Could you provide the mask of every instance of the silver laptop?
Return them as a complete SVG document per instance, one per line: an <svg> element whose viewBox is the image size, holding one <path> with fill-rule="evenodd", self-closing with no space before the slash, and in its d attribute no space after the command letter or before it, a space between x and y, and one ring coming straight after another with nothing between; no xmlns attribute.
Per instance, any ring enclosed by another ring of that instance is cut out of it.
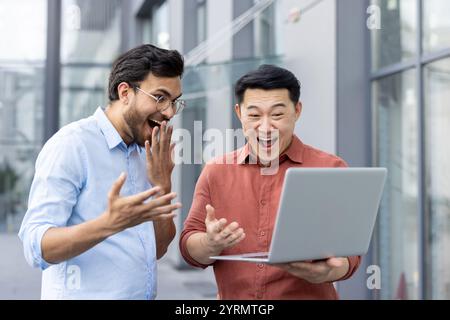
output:
<svg viewBox="0 0 450 320"><path fill-rule="evenodd" d="M386 168L289 168L286 173L277 216L269 252L249 253L234 255L212 256L210 259L243 261L272 264L296 261L319 260L331 257L343 257L367 254L387 173Z"/></svg>

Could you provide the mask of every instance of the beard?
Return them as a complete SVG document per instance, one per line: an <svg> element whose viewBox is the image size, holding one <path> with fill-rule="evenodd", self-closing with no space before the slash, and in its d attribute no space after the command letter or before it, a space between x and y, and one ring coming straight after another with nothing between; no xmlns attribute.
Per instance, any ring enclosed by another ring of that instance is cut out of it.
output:
<svg viewBox="0 0 450 320"><path fill-rule="evenodd" d="M142 132L146 117L139 114L136 109L134 103L124 114L124 119L126 123L130 130L132 141L139 145L141 147L145 147L145 140L151 140L151 136L147 139L144 137Z"/></svg>

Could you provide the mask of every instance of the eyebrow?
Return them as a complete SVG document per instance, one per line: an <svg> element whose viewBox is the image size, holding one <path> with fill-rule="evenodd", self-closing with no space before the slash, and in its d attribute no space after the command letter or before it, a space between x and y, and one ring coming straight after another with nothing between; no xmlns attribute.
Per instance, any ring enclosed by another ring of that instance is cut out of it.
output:
<svg viewBox="0 0 450 320"><path fill-rule="evenodd" d="M156 92L160 92L169 97L171 97L171 95L166 89L162 88L159 88L154 91ZM179 95L174 99L172 100L174 101L178 99L182 96L182 93Z"/></svg>
<svg viewBox="0 0 450 320"><path fill-rule="evenodd" d="M274 105L269 108L273 109L277 107L285 107L287 106L283 103L278 103ZM251 105L247 107L247 110L255 109L259 109L259 107L254 105Z"/></svg>

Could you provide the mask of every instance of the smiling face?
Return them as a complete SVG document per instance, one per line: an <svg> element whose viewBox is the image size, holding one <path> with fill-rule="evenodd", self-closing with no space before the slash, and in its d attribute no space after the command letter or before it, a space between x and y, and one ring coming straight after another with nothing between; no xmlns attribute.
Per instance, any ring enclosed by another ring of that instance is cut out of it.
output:
<svg viewBox="0 0 450 320"><path fill-rule="evenodd" d="M235 110L242 124L245 136L254 155L257 155L261 162L268 163L274 160L288 148L291 143L296 122L300 115L302 106L300 102L294 105L289 96L289 91L285 89L261 90L263 89L247 89L244 94L242 103L235 106Z"/></svg>
<svg viewBox="0 0 450 320"><path fill-rule="evenodd" d="M119 93L122 90L127 90L127 92L122 92L121 97L125 105L123 112L123 130L126 137L125 142L127 143L136 142L139 146L144 146L146 139L151 143L152 129L159 125L164 121L168 122L175 115L173 109L170 107L162 111L158 111L156 100L138 89L134 90L130 88L128 84L124 83L119 86ZM150 73L145 80L139 86L141 89L157 98L164 96L173 102L181 96L181 82L180 77L167 78L165 77L157 77Z"/></svg>

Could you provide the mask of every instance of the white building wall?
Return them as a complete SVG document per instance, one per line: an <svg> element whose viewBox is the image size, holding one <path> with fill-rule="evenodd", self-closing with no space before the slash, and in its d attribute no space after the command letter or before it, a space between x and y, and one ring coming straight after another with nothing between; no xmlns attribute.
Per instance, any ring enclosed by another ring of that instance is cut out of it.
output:
<svg viewBox="0 0 450 320"><path fill-rule="evenodd" d="M215 90L209 90L206 94L208 103L207 107L206 124L207 128L212 128L220 130L225 135L226 129L232 127L231 114L233 108L231 103L228 105L224 105L224 101L230 101L230 97L232 96L232 86L228 86ZM207 38L212 37L225 27L231 23L233 19L233 0L207 0ZM215 64L223 62L230 61L232 57L232 37L230 40L223 43L218 49L211 52L207 59L208 64ZM215 70L219 73L219 68ZM218 77L223 76L218 74Z"/></svg>
<svg viewBox="0 0 450 320"><path fill-rule="evenodd" d="M230 24L233 18L233 0L208 0L207 3L207 37L210 37L229 24ZM213 51L207 59L208 63L218 63L222 62L229 61L232 56L232 41L227 41L217 50Z"/></svg>
<svg viewBox="0 0 450 320"><path fill-rule="evenodd" d="M281 47L285 67L290 70L298 77L302 84L301 100L303 104L303 112L295 131L298 136L306 143L328 152L335 153L336 149L336 0L325 0L304 14L297 23L288 23L287 19L292 8L303 8L314 1L282 0L277 0L282 21L281 26Z"/></svg>

